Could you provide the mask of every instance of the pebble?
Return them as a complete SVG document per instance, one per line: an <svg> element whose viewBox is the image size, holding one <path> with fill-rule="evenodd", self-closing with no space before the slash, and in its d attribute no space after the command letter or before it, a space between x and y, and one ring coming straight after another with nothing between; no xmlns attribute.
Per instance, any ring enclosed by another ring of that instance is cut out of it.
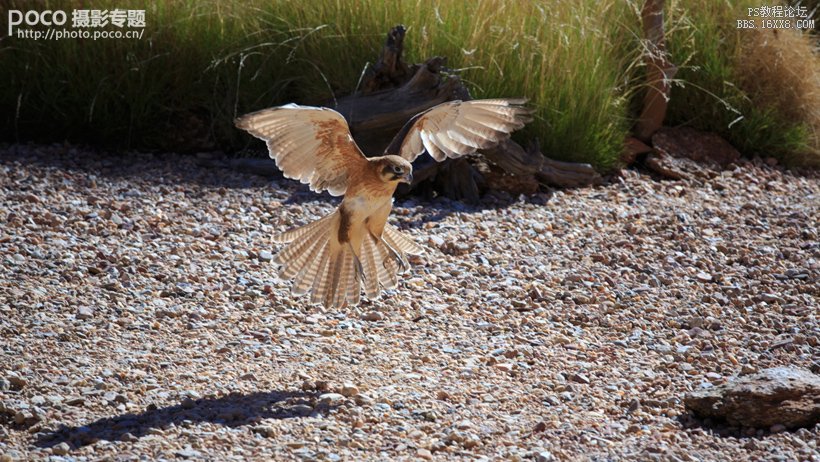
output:
<svg viewBox="0 0 820 462"><path fill-rule="evenodd" d="M177 456L186 459L196 459L201 458L202 454L198 451L193 449L188 448L186 449L178 450L173 453Z"/></svg>
<svg viewBox="0 0 820 462"><path fill-rule="evenodd" d="M408 460L656 460L699 457L711 460L810 460L817 448L817 428L779 432L767 425L753 432L754 446L726 429L691 426L680 399L688 391L758 369L790 364L816 371L816 302L811 296L818 269L816 261L818 177L812 173L797 175L747 162L702 181L656 181L637 170L625 170L609 184L517 197L491 192L473 206L443 198L399 200L390 221L426 248L395 288L357 306L328 311L294 295L269 264L282 245L263 250L271 235L331 213L338 203L293 182L198 165L195 156L122 152L115 161L61 143L53 146L0 145L0 257L10 271L0 272L0 422L0 452L19 460L127 459L150 453L195 460ZM74 445L64 457L36 446L41 435ZM41 202L10 199L33 193Z"/></svg>
<svg viewBox="0 0 820 462"><path fill-rule="evenodd" d="M271 438L277 436L277 433L274 427L267 425L258 425L252 428L253 432L267 438Z"/></svg>
<svg viewBox="0 0 820 462"><path fill-rule="evenodd" d="M438 236L434 235L432 235L427 239L429 239L429 243L434 246L439 248L444 246L446 241L442 238Z"/></svg>
<svg viewBox="0 0 820 462"><path fill-rule="evenodd" d="M359 388L354 384L350 382L345 382L342 387L341 394L346 397L351 397L359 394Z"/></svg>
<svg viewBox="0 0 820 462"><path fill-rule="evenodd" d="M363 317L360 318L365 321L380 321L384 319L384 315L382 313L375 311L371 311L361 316Z"/></svg>
<svg viewBox="0 0 820 462"><path fill-rule="evenodd" d="M695 277L700 281L703 282L711 282L713 278L711 274L704 272L698 272Z"/></svg>
<svg viewBox="0 0 820 462"><path fill-rule="evenodd" d="M431 452L427 449L423 448L419 448L416 452L416 456L419 458L426 460L433 460L433 456Z"/></svg>
<svg viewBox="0 0 820 462"><path fill-rule="evenodd" d="M20 389L24 388L28 383L28 382L25 378L13 373L6 376L6 381L13 387Z"/></svg>
<svg viewBox="0 0 820 462"><path fill-rule="evenodd" d="M323 393L318 398L320 402L331 404L337 404L345 400L345 396L341 394L337 393Z"/></svg>
<svg viewBox="0 0 820 462"><path fill-rule="evenodd" d="M548 451L541 451L537 453L536 452L534 459L537 462L552 462L556 460L552 453Z"/></svg>
<svg viewBox="0 0 820 462"><path fill-rule="evenodd" d="M86 306L82 306L78 308L76 316L78 320L79 319L84 320L92 318L94 314L94 310L92 307Z"/></svg>
<svg viewBox="0 0 820 462"><path fill-rule="evenodd" d="M68 454L70 452L71 448L68 443L64 442L62 442L52 447L52 453L56 455L61 456Z"/></svg>

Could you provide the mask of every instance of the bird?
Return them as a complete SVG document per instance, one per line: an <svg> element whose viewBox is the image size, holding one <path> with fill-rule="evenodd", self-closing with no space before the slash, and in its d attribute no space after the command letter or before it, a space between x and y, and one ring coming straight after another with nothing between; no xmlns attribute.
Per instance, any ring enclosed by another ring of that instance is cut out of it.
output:
<svg viewBox="0 0 820 462"><path fill-rule="evenodd" d="M244 115L234 120L237 127L266 142L269 154L286 178L297 180L319 193L326 191L333 196L344 196L339 206L330 214L310 223L273 236L273 242L285 245L273 260L280 266L279 278L293 281L291 291L294 296L308 295L310 304L320 304L329 310L360 303L362 289L369 300L377 298L383 290L398 287L398 275L410 269L407 255L421 255L425 249L387 221L393 205L393 194L400 183L413 184L413 161L425 151L437 161L460 157L495 146L532 120L532 112L524 98L506 98L463 101L457 100L441 103L412 117L401 129L381 156L367 158L353 139L346 119L331 108L290 104L261 110Z"/></svg>

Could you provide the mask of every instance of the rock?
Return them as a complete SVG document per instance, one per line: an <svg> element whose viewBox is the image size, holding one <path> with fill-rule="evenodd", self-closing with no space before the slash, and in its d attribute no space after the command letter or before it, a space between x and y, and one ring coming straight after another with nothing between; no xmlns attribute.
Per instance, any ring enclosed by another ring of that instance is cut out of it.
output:
<svg viewBox="0 0 820 462"><path fill-rule="evenodd" d="M25 387L28 383L26 379L20 376L15 373L11 373L6 377L6 381L8 381L12 387L17 389L21 389Z"/></svg>
<svg viewBox="0 0 820 462"><path fill-rule="evenodd" d="M714 164L723 167L735 162L740 158L740 154L732 145L715 133L703 132L687 126L671 128L667 127L659 129L652 137L652 146L659 151L677 157L684 157L701 163Z"/></svg>
<svg viewBox="0 0 820 462"><path fill-rule="evenodd" d="M641 141L634 137L628 137L625 139L624 148L620 157L621 162L628 166L635 162L635 161L639 155L648 153L652 151L652 148Z"/></svg>
<svg viewBox="0 0 820 462"><path fill-rule="evenodd" d="M359 389L354 383L347 382L342 385L341 394L346 397L351 397L356 395L359 393Z"/></svg>
<svg viewBox="0 0 820 462"><path fill-rule="evenodd" d="M273 256L271 252L267 250L260 251L258 257L260 261L269 262L273 259Z"/></svg>
<svg viewBox="0 0 820 462"><path fill-rule="evenodd" d="M337 404L345 400L345 396L338 393L325 393L319 396L319 401L324 403L333 404Z"/></svg>
<svg viewBox="0 0 820 462"><path fill-rule="evenodd" d="M188 448L184 449L175 451L174 454L179 457L187 459L197 459L201 458L202 454L198 451Z"/></svg>
<svg viewBox="0 0 820 462"><path fill-rule="evenodd" d="M76 316L77 319L83 320L92 318L94 313L94 309L92 307L88 306L82 306L78 308Z"/></svg>
<svg viewBox="0 0 820 462"><path fill-rule="evenodd" d="M253 426L252 431L266 438L276 437L277 433L274 427L267 425L258 425L254 427Z"/></svg>
<svg viewBox="0 0 820 462"><path fill-rule="evenodd" d="M770 427L770 432L773 433L779 433L784 431L788 428L782 424L777 424Z"/></svg>
<svg viewBox="0 0 820 462"><path fill-rule="evenodd" d="M515 368L515 365L511 363L497 363L499 364L495 364L495 367L500 370L504 372L509 373L513 372Z"/></svg>
<svg viewBox="0 0 820 462"><path fill-rule="evenodd" d="M776 425L781 425L788 429L812 426L820 422L820 376L803 369L784 367L778 367L764 370L755 374L736 377L719 386L689 393L684 398L685 407L699 417L724 420L731 425L768 429Z"/></svg>
<svg viewBox="0 0 820 462"><path fill-rule="evenodd" d="M309 415L313 412L313 407L305 404L298 404L291 407L290 410L293 414L298 415L304 416Z"/></svg>
<svg viewBox="0 0 820 462"><path fill-rule="evenodd" d="M629 404L627 410L628 413L633 413L641 409L641 405L640 400L636 399L632 399Z"/></svg>
<svg viewBox="0 0 820 462"><path fill-rule="evenodd" d="M445 245L445 241L444 239L440 237L435 235L431 235L428 239L429 243L437 247L441 247Z"/></svg>
<svg viewBox="0 0 820 462"><path fill-rule="evenodd" d="M704 272L698 272L695 276L695 278L702 282L711 282L713 278L711 274Z"/></svg>
<svg viewBox="0 0 820 462"><path fill-rule="evenodd" d="M68 453L71 449L71 447L65 442L61 442L53 447L52 449L52 453L56 455L62 456L68 454Z"/></svg>
<svg viewBox="0 0 820 462"><path fill-rule="evenodd" d="M647 167L657 173L667 178L677 180L688 179L687 169L688 165L691 161L679 159L659 153L653 152L648 155L644 162Z"/></svg>
<svg viewBox="0 0 820 462"><path fill-rule="evenodd" d="M590 379L588 377L583 374L577 373L575 373L570 376L571 380L578 383L584 384L588 384L590 383Z"/></svg>
<svg viewBox="0 0 820 462"><path fill-rule="evenodd" d="M536 453L533 459L537 462L551 462L557 459L548 451L541 451L537 453Z"/></svg>
<svg viewBox="0 0 820 462"><path fill-rule="evenodd" d="M361 319L367 321L379 321L384 319L384 314L383 316L380 312L374 311L372 311L362 315Z"/></svg>
<svg viewBox="0 0 820 462"><path fill-rule="evenodd" d="M423 448L419 448L416 453L417 457L426 460L433 460L433 456L430 450Z"/></svg>

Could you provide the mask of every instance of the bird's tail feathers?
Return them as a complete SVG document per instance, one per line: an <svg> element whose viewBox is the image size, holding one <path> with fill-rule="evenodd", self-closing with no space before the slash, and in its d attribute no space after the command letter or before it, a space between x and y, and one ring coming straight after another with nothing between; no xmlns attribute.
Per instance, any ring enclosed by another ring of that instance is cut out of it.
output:
<svg viewBox="0 0 820 462"><path fill-rule="evenodd" d="M294 295L310 294L310 303L321 303L327 308L341 308L346 304L355 305L360 301L362 284L368 299L375 299L382 289L392 289L398 285L398 274L407 266L405 253L416 255L423 252L422 248L391 225L386 225L381 239L368 233L362 239L360 249L355 249L358 254L358 260L353 248L349 243L339 243L338 233L341 217L338 211L307 225L290 230L275 237L275 241L289 243L275 258L275 262L281 265L280 278L293 280L292 291Z"/></svg>

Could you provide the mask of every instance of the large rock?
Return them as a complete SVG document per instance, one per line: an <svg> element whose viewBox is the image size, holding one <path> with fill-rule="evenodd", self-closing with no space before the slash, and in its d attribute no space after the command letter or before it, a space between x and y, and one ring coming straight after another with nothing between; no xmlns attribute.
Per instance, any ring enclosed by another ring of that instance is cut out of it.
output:
<svg viewBox="0 0 820 462"><path fill-rule="evenodd" d="M645 165L652 170L668 178L675 179L710 178L714 176L715 172L737 161L741 154L730 144L718 135L713 133L699 131L690 127L664 127L656 132L652 138L653 152L649 153L645 160Z"/></svg>
<svg viewBox="0 0 820 462"><path fill-rule="evenodd" d="M652 145L658 151L676 157L682 157L706 164L714 163L721 167L725 167L735 162L740 158L740 154L732 145L715 133L704 132L688 127L664 127L656 132L652 138Z"/></svg>
<svg viewBox="0 0 820 462"><path fill-rule="evenodd" d="M756 374L738 377L725 384L712 388L693 392L686 395L684 401L685 407L699 417L724 420L731 425L764 428L781 425L789 429L812 426L820 422L820 377L804 369L779 367L764 370Z"/></svg>

